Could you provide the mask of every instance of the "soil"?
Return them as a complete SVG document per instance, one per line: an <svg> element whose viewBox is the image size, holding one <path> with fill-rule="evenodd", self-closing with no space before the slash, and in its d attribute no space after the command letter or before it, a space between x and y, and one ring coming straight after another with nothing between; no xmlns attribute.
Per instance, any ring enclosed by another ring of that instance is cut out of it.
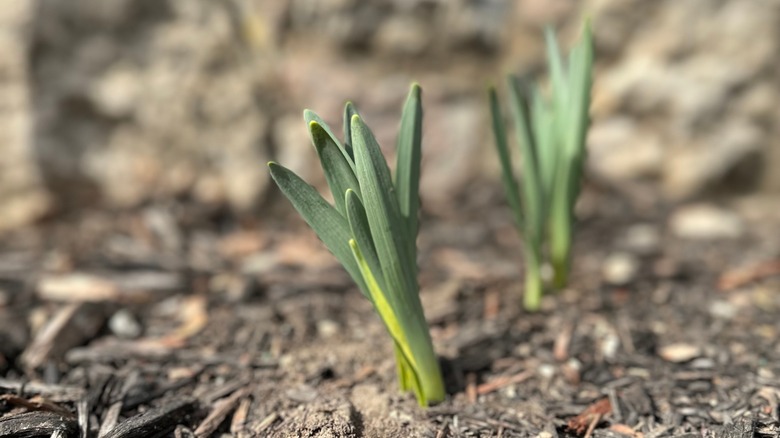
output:
<svg viewBox="0 0 780 438"><path fill-rule="evenodd" d="M448 400L423 410L411 395L398 393L391 345L379 319L335 261L284 202L273 201L252 221L179 200L122 212L87 211L5 237L0 248L0 437L60 436L142 437L151 436L397 437L658 437L665 436L768 437L780 434L780 319L780 222L749 221L745 236L736 239L688 240L674 237L666 226L670 210L650 190L616 193L592 186L583 194L570 288L544 297L541 312L530 314L522 310L522 243L503 204L500 186L477 184L451 211L425 215L419 241L422 296L448 386ZM624 285L609 284L601 273L606 259L613 254L628 254L639 266ZM638 224L658 231L658 242L638 248L626 242L627 231Z"/></svg>

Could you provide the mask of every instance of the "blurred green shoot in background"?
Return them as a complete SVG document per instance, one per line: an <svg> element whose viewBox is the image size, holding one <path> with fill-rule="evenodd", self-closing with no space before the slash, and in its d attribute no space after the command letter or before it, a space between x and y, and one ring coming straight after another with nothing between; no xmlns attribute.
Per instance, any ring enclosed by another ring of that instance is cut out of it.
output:
<svg viewBox="0 0 780 438"><path fill-rule="evenodd" d="M589 111L592 78L593 50L590 26L586 21L579 41L570 52L566 63L563 58L553 31L548 27L545 32L550 80L549 92L545 93L540 85L512 76L508 79L509 96L512 120L522 162L520 179L516 178L504 120L495 88L489 89L489 95L492 123L507 199L524 242L526 263L524 305L528 311L538 310L544 289L542 271L545 253L553 269L553 287L562 289L568 282L574 226L574 207L579 193L585 155L585 142L589 121Z"/></svg>

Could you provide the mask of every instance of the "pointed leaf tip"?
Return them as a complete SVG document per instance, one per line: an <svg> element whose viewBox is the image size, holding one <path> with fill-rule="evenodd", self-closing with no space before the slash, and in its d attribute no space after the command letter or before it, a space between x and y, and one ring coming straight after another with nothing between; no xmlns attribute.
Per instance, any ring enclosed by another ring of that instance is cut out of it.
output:
<svg viewBox="0 0 780 438"><path fill-rule="evenodd" d="M312 142L317 151L322 151L331 138L327 131L322 124L315 120L311 120L308 124L309 133L312 139Z"/></svg>

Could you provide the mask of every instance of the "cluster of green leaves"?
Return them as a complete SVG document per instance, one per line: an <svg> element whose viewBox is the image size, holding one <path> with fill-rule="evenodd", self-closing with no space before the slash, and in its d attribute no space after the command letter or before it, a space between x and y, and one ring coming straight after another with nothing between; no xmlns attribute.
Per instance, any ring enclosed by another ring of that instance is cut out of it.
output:
<svg viewBox="0 0 780 438"><path fill-rule="evenodd" d="M269 163L272 178L304 219L345 268L365 296L372 302L393 340L401 390L412 390L421 405L444 400L445 392L439 364L435 354L420 300L416 266L419 197L418 192L420 171L422 112L420 87L415 84L411 89L403 109L397 144L397 162L394 180L374 136L351 103L347 103L344 112L344 142L340 141L329 127L313 112L306 110L304 116L335 202L332 206L312 187L291 171L273 162Z"/></svg>
<svg viewBox="0 0 780 438"><path fill-rule="evenodd" d="M520 184L515 177L503 118L495 88L491 88L489 94L492 122L507 199L525 243L526 278L525 282L524 303L528 310L538 309L543 291L541 269L546 248L554 274L553 285L559 288L565 286L568 280L574 220L574 206L580 190L580 183L585 153L585 140L589 123L588 113L592 78L593 49L590 25L586 23L580 40L570 52L567 64L563 60L553 31L548 28L545 33L550 77L550 90L546 95L538 85L510 76L508 82L510 103L516 136L522 161Z"/></svg>

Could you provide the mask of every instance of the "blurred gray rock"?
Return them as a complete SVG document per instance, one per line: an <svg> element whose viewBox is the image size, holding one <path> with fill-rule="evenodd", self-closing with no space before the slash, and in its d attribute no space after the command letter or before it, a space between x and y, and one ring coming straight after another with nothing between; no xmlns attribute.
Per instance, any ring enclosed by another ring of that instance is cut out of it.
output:
<svg viewBox="0 0 780 438"><path fill-rule="evenodd" d="M664 168L663 188L668 195L674 199L680 199L700 194L706 189L729 183L739 186L750 183L758 183L754 179L761 175L763 156L769 156L768 144L765 138L766 132L757 125L745 120L731 118L723 121L723 124L715 127L708 133L701 133L688 144L672 146L667 153ZM728 176L740 170L739 174L751 181L729 181Z"/></svg>
<svg viewBox="0 0 780 438"><path fill-rule="evenodd" d="M598 176L612 182L617 182L629 179L649 178L656 177L661 173L664 153L663 147L659 133L641 126L636 121L626 117L617 116L602 121L592 127L588 138L589 152L587 163L589 170Z"/></svg>
<svg viewBox="0 0 780 438"><path fill-rule="evenodd" d="M33 104L29 86L30 72L28 53L31 43L30 25L37 5L37 1L9 2L0 7L0 90L0 206L0 231L5 231L34 221L49 211L52 205L50 196L41 178L35 158L33 131L34 127Z"/></svg>
<svg viewBox="0 0 780 438"><path fill-rule="evenodd" d="M479 157L487 151L482 142L482 128L486 122L481 101L469 98L452 98L428 106L423 133L423 145L424 149L420 187L423 204L441 207L450 205L457 194L463 191L474 178L479 176Z"/></svg>
<svg viewBox="0 0 780 438"><path fill-rule="evenodd" d="M649 141L662 145L661 163L663 187L667 195L674 199L688 198L715 189L732 187L753 188L761 185L762 158L773 158L773 162L765 165L767 169L780 164L769 151L778 146L771 133L772 105L780 96L776 79L776 54L780 52L780 39L771 37L757 39L757 35L775 35L780 21L780 3L768 0L751 2L698 0L682 2L657 2L594 0L589 2L592 7L597 47L606 49L606 68L596 78L594 97L595 125L591 144L600 157L621 156L623 150L633 149L642 157ZM632 164L631 159L619 160L616 171L611 163L594 165L595 172L621 178L643 177L642 168L634 175L621 169ZM620 132L612 120L618 115L629 118L635 125L634 134L612 141Z"/></svg>
<svg viewBox="0 0 780 438"><path fill-rule="evenodd" d="M455 47L475 52L499 49L503 31L502 20L510 9L511 1L471 1L459 0L443 2L434 2L427 0L390 0L370 2L351 0L334 0L315 2L304 0L289 1L288 17L292 32L322 37L342 49L359 48L363 50L382 51L391 55L416 55L430 54L432 49Z"/></svg>
<svg viewBox="0 0 780 438"><path fill-rule="evenodd" d="M230 11L224 3L168 1L104 2L97 0L82 0L78 2L42 2L36 22L36 44L43 55L35 65L34 88L37 94L38 150L48 179L65 183L60 186L68 201L76 200L91 188L113 205L134 205L149 199L189 193L206 202L228 203L238 210L248 210L256 204L269 182L263 163L267 160L267 118L256 97L258 80L245 52Z"/></svg>

